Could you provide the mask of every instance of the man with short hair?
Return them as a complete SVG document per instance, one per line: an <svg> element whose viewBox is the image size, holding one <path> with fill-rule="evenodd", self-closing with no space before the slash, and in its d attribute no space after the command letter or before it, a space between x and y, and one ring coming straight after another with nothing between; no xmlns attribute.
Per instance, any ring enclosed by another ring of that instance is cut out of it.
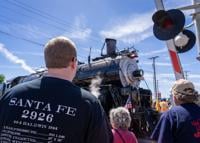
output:
<svg viewBox="0 0 200 143"><path fill-rule="evenodd" d="M160 119L152 134L151 138L159 143L200 143L200 107L194 103L197 99L198 95L198 93L195 89L193 83L189 81L184 79L181 79L176 81L172 88L172 95L176 106L172 107L171 109L167 111L162 114Z"/></svg>
<svg viewBox="0 0 200 143"><path fill-rule="evenodd" d="M22 142L37 143L41 142L46 143L86 143L111 143L112 139L112 133L106 118L104 111L97 98L87 91L80 88L73 84L72 81L75 76L77 68L77 57L75 44L67 38L63 37L57 37L52 39L46 44L44 52L45 61L48 73L41 78L17 85L7 92L0 101L0 142Z"/></svg>

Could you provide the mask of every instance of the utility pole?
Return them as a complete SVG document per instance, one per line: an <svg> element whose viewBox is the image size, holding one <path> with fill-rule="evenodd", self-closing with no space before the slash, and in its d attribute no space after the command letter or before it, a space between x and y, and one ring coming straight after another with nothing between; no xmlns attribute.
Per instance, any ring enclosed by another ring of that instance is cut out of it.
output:
<svg viewBox="0 0 200 143"><path fill-rule="evenodd" d="M156 100L158 97L157 86L156 73L155 60L155 59L159 57L160 56L155 56L148 59L154 60L153 61L152 65L153 69L153 81L154 89L154 93Z"/></svg>
<svg viewBox="0 0 200 143"><path fill-rule="evenodd" d="M157 83L156 87L157 85L157 95L158 97L156 98L161 98L161 96L159 88L159 82L158 79L156 83Z"/></svg>
<svg viewBox="0 0 200 143"><path fill-rule="evenodd" d="M185 75L185 79L187 80L188 78L188 72L190 71L184 71Z"/></svg>

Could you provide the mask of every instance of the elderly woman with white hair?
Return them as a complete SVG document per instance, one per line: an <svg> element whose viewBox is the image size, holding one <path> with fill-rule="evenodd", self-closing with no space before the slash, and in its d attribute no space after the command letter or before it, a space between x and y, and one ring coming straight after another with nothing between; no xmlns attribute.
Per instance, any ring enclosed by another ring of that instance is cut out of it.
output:
<svg viewBox="0 0 200 143"><path fill-rule="evenodd" d="M198 99L199 94L198 93L195 89L193 83L189 81L184 79L180 79L175 82L172 88L172 92L173 100L176 106L173 107L169 110L163 113L159 121L152 134L151 138L159 143L200 143L200 107L196 104L195 103Z"/></svg>
<svg viewBox="0 0 200 143"><path fill-rule="evenodd" d="M113 138L113 143L138 143L137 139L134 133L128 130L129 126L130 128L131 119L129 111L126 108L122 107L117 107L119 108L111 109L110 114L110 121L113 128L112 131L114 139Z"/></svg>

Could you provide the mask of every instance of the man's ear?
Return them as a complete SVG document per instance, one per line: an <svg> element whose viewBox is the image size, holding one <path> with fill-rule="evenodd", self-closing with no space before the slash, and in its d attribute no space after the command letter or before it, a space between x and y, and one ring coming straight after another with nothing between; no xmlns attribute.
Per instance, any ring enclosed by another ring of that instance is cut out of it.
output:
<svg viewBox="0 0 200 143"><path fill-rule="evenodd" d="M76 64L77 60L75 57L71 59L73 60L70 62L70 65L72 69L76 68L76 66L77 62Z"/></svg>
<svg viewBox="0 0 200 143"><path fill-rule="evenodd" d="M74 69L76 68L76 62L74 61L73 60L70 64L71 68Z"/></svg>

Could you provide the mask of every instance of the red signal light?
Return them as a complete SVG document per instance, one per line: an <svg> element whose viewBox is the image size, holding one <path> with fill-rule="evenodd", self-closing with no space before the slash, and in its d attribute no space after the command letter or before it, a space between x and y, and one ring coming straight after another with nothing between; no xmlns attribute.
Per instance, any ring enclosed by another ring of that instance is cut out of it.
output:
<svg viewBox="0 0 200 143"><path fill-rule="evenodd" d="M162 28L163 29L167 29L171 28L174 24L173 20L171 18L167 12L163 10L158 11L155 15L154 13L154 16L152 18L154 22L157 26Z"/></svg>
<svg viewBox="0 0 200 143"><path fill-rule="evenodd" d="M173 25L173 21L169 18L167 18L163 21L162 26L162 28L168 29L172 28L174 24Z"/></svg>

